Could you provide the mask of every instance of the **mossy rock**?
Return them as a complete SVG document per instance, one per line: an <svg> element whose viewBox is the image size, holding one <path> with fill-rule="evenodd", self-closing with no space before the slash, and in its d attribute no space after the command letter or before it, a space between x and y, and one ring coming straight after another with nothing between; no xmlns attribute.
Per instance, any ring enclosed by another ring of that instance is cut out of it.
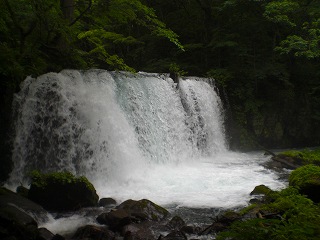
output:
<svg viewBox="0 0 320 240"><path fill-rule="evenodd" d="M107 225L112 231L121 232L125 226L135 223L139 223L149 221L157 222L162 220L168 216L169 212L165 209L148 200L144 199L138 201L129 199L122 203L114 210L100 214L97 218L98 223Z"/></svg>
<svg viewBox="0 0 320 240"><path fill-rule="evenodd" d="M289 185L298 189L301 194L305 195L309 198L315 202L320 202L320 167L310 164L305 166L304 166L297 169L292 172L289 177Z"/></svg>
<svg viewBox="0 0 320 240"><path fill-rule="evenodd" d="M249 201L251 202L249 203L257 203L255 204L267 203L273 201L273 193L275 192L268 187L264 185L259 185L254 188L254 190L249 194L255 197Z"/></svg>
<svg viewBox="0 0 320 240"><path fill-rule="evenodd" d="M314 148L316 149L311 149L295 150L291 150L282 152L278 154L274 157L272 159L280 163L285 167L291 169L295 169L301 166L312 164L320 166L320 148Z"/></svg>
<svg viewBox="0 0 320 240"><path fill-rule="evenodd" d="M145 220L158 221L162 220L163 219L169 215L168 211L162 207L150 201L151 200L143 199L138 201L132 200L130 199L120 204L117 208L119 209L123 209L130 213L131 215L138 216L141 218L145 218Z"/></svg>
<svg viewBox="0 0 320 240"><path fill-rule="evenodd" d="M224 231L220 232L216 235L216 240L238 239L236 240L259 239L298 239L300 240L319 239L320 230L319 226L320 216L320 209L318 204L314 204L311 200L301 195L297 189L293 187L289 187L280 191L275 191L271 194L274 199L272 202L252 205L241 210L240 214L242 215L241 219L233 222Z"/></svg>
<svg viewBox="0 0 320 240"><path fill-rule="evenodd" d="M88 207L97 206L99 198L93 185L84 177L76 177L69 172L58 172L43 174L35 170L32 174L32 181L30 189L28 194L28 198L39 204L48 210L53 211L73 211L79 209L83 207Z"/></svg>
<svg viewBox="0 0 320 240"><path fill-rule="evenodd" d="M264 185L260 185L256 186L252 192L251 191L250 195L264 195L266 196L273 192L270 188Z"/></svg>

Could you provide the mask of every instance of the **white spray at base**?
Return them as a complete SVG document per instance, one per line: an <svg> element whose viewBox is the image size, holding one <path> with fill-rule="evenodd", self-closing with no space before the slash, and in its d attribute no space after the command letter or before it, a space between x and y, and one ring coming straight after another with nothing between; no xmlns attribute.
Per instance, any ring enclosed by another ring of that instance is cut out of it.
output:
<svg viewBox="0 0 320 240"><path fill-rule="evenodd" d="M120 202L127 199L139 199L146 198L160 205L173 205L195 207L232 207L246 204L250 192L256 185L265 184L274 189L284 187L275 174L265 169L260 164L268 159L257 153L244 154L227 151L224 133L221 101L214 89L210 79L188 78L181 80L178 87L168 75L161 74L110 72L102 70L79 71L75 70L65 70L59 73L49 73L36 78L27 77L14 101L15 123L16 132L13 153L14 169L7 184L12 187L28 182L28 173L35 168L45 172L60 171L69 171L77 175L84 175L93 183L100 197L112 197Z"/></svg>

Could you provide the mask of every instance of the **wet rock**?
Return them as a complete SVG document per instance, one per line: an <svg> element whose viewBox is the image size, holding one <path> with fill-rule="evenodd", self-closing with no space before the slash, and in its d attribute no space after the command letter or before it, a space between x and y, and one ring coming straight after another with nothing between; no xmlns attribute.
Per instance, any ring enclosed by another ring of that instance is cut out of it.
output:
<svg viewBox="0 0 320 240"><path fill-rule="evenodd" d="M267 195L272 192L273 192L270 188L264 185L260 185L256 186L252 192L251 191L250 195Z"/></svg>
<svg viewBox="0 0 320 240"><path fill-rule="evenodd" d="M274 168L282 168L293 169L293 170L303 165L303 159L299 157L293 157L282 154L277 154L279 155L274 156L271 158L274 162ZM271 164L270 166L272 167L272 164L270 163Z"/></svg>
<svg viewBox="0 0 320 240"><path fill-rule="evenodd" d="M0 239L6 239L28 240L32 240L36 238L38 234L38 230L36 221L30 216L26 213L15 206L10 205L4 206L2 205L0 208Z"/></svg>
<svg viewBox="0 0 320 240"><path fill-rule="evenodd" d="M162 236L159 237L158 240L187 240L187 236L182 231L174 230L164 237Z"/></svg>
<svg viewBox="0 0 320 240"><path fill-rule="evenodd" d="M100 198L98 205L102 207L111 207L116 205L118 203L112 198L102 198L101 200Z"/></svg>
<svg viewBox="0 0 320 240"><path fill-rule="evenodd" d="M62 236L58 234L54 235L54 237L50 240L64 240L66 239Z"/></svg>
<svg viewBox="0 0 320 240"><path fill-rule="evenodd" d="M15 207L24 213L32 217L37 222L42 221L46 221L48 218L48 212L41 206L24 197L5 188L0 188L0 207L3 208L8 208L6 207L11 206Z"/></svg>
<svg viewBox="0 0 320 240"><path fill-rule="evenodd" d="M111 230L120 232L124 226L129 224L139 222L139 219L135 218L135 217L130 215L126 210L122 209L118 209L109 212L100 214L97 218L98 223L107 225L109 226Z"/></svg>
<svg viewBox="0 0 320 240"><path fill-rule="evenodd" d="M232 211L227 211L220 216L216 218L216 219L212 224L208 226L198 234L201 235L206 235L216 233L222 231L226 229L234 222L241 219L242 218L240 214L236 212Z"/></svg>
<svg viewBox="0 0 320 240"><path fill-rule="evenodd" d="M47 220L48 213L44 208L37 204L24 197L5 188L0 188L0 239L8 239L27 240L36 239L40 240L45 239L50 239L49 235L45 235L43 229L37 229L37 221L43 221Z"/></svg>
<svg viewBox="0 0 320 240"><path fill-rule="evenodd" d="M218 218L219 222L224 223L222 224L227 224L229 225L235 221L241 219L241 215L238 213L234 211L228 211L224 213L223 212L222 216L221 216Z"/></svg>
<svg viewBox="0 0 320 240"><path fill-rule="evenodd" d="M28 197L29 188L28 190L26 187L22 186L18 186L16 190L16 193L26 198Z"/></svg>
<svg viewBox="0 0 320 240"><path fill-rule="evenodd" d="M271 194L275 192L268 187L264 185L259 185L254 188L254 189L250 194L250 195L255 197L255 198L250 200L250 203L254 203L258 204L262 203L266 203L270 202L274 200Z"/></svg>
<svg viewBox="0 0 320 240"><path fill-rule="evenodd" d="M29 199L39 204L48 210L55 211L72 211L77 210L83 207L97 206L98 200L99 198L92 184L84 177L76 177L72 174L68 172L58 172L47 174L42 174L38 172L33 172L32 177L32 183L28 195Z"/></svg>
<svg viewBox="0 0 320 240"><path fill-rule="evenodd" d="M34 215L45 216L47 215L47 211L41 206L30 200L24 197L5 188L0 188L0 206L5 206L10 205L15 206L19 206L19 208L23 209L23 211L31 213Z"/></svg>
<svg viewBox="0 0 320 240"><path fill-rule="evenodd" d="M261 205L254 205L256 206L252 207L245 212L242 216L242 220L246 220L253 219L259 217L259 213L261 209Z"/></svg>
<svg viewBox="0 0 320 240"><path fill-rule="evenodd" d="M124 210L132 216L133 216L142 220L160 221L162 220L169 215L169 212L165 209L158 205L150 201L151 200L143 199L138 201L132 200L130 199L120 204L117 208L118 210L122 209Z"/></svg>
<svg viewBox="0 0 320 240"><path fill-rule="evenodd" d="M91 225L87 225L78 229L72 238L72 239L79 240L85 240L89 239L98 240L112 240L115 238L115 234L109 230L104 227Z"/></svg>
<svg viewBox="0 0 320 240"><path fill-rule="evenodd" d="M111 230L118 232L122 232L123 228L127 225L141 223L147 221L154 222L158 222L162 220L170 213L165 209L148 200L144 199L138 201L132 200L128 200L122 203L115 209L109 212L100 214L97 218L97 221L101 224L108 225Z"/></svg>
<svg viewBox="0 0 320 240"><path fill-rule="evenodd" d="M52 240L54 236L54 234L47 229L45 228L39 228L38 231L38 235L37 240Z"/></svg>
<svg viewBox="0 0 320 240"><path fill-rule="evenodd" d="M156 236L155 238L153 231L151 229L153 224L149 222L146 222L138 224L133 224L127 225L124 227L122 231L122 235L124 236L124 240L156 240Z"/></svg>
<svg viewBox="0 0 320 240"><path fill-rule="evenodd" d="M198 234L201 230L201 228L197 226L192 226L186 225L184 226L179 230L187 234Z"/></svg>
<svg viewBox="0 0 320 240"><path fill-rule="evenodd" d="M171 230L180 230L184 225L185 227L185 223L184 221L181 217L177 216L175 216L167 223L166 227Z"/></svg>

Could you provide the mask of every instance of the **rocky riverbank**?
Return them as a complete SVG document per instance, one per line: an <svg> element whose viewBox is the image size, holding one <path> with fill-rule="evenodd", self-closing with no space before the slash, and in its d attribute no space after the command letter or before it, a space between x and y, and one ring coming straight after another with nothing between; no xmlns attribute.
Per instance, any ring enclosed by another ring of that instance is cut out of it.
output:
<svg viewBox="0 0 320 240"><path fill-rule="evenodd" d="M319 204L320 167L314 165L306 164L291 173L289 179L289 187L279 192L262 185L258 186L251 192L252 198L248 207L237 211L225 210L217 215L212 215L211 222L203 224L195 224L172 212L146 199L138 200L127 200L119 204L111 198L99 198L92 184L84 177L77 178L70 173L60 173L44 174L37 172L32 173L32 183L29 189L19 187L16 193L4 188L0 188L0 238L9 240L67 240L71 239L78 240L102 240L106 239L125 240L143 240L148 239L153 240L216 239L314 239L320 234L320 229L318 225L320 213ZM90 216L92 220L83 223L76 228L66 232L58 230L54 233L43 227L43 223L48 222L50 217L54 217L56 221L68 215L76 215L81 211ZM280 229L288 235L283 238L278 238ZM270 164L280 162L273 159ZM275 167L282 168L283 166L276 164Z"/></svg>
<svg viewBox="0 0 320 240"><path fill-rule="evenodd" d="M38 172L32 172L32 183L29 190L21 186L17 188L17 192L13 192L5 188L1 188L0 193L0 237L6 239L54 240L73 239L77 240L92 239L96 240L109 239L127 240L132 239L160 239L164 240L183 239L213 239L217 231L220 231L233 221L239 218L238 214L233 214L227 213L218 218L212 219L212 223L206 224L187 224L185 220L180 216L171 213L164 208L146 199L138 200L128 200L118 204L111 198L101 198L98 202L98 197L92 184L84 177L77 178L70 173L60 173L42 174ZM67 216L80 214L78 212L85 212L85 215L89 215L92 220L87 224L83 224L76 229L71 229L68 231L56 231L59 233L52 233L47 229L39 226L54 217L56 221Z"/></svg>

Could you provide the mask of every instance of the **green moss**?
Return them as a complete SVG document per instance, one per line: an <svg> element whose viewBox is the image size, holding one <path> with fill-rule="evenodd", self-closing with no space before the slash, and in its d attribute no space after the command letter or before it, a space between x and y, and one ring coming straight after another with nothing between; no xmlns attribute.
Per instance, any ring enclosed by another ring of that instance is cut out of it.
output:
<svg viewBox="0 0 320 240"><path fill-rule="evenodd" d="M263 205L260 209L265 210L271 212L286 213L287 216L290 211L290 213L299 214L299 211L304 207L312 206L313 202L309 199L304 196L300 195L297 189L292 187L289 187L279 192L274 192L273 196L275 200L271 203Z"/></svg>
<svg viewBox="0 0 320 240"><path fill-rule="evenodd" d="M295 150L286 151L279 153L279 155L283 155L294 158L298 158L302 160L303 162L303 164L312 164L320 165L320 148L315 148L317 149L304 149L299 151Z"/></svg>
<svg viewBox="0 0 320 240"><path fill-rule="evenodd" d="M268 187L264 185L259 185L257 186L256 186L252 192L251 191L250 195L264 195L266 196L272 193L273 191Z"/></svg>
<svg viewBox="0 0 320 240"><path fill-rule="evenodd" d="M319 185L320 187L320 168L319 166L311 165L311 164L299 168L295 170L290 174L289 179L289 185L298 188L302 188L310 184L315 185Z"/></svg>
<svg viewBox="0 0 320 240"><path fill-rule="evenodd" d="M92 183L90 182L89 181L86 177L82 176L81 175L78 179L79 183L80 182L86 183L85 184L89 190L90 189L91 191L95 191L95 189Z"/></svg>
<svg viewBox="0 0 320 240"><path fill-rule="evenodd" d="M244 215L248 213L252 210L258 207L258 204L252 204L240 210L239 214L243 216Z"/></svg>
<svg viewBox="0 0 320 240"><path fill-rule="evenodd" d="M54 172L45 174L40 172L36 170L33 170L31 174L32 183L37 186L37 187L42 188L46 187L48 183L58 183L62 184L79 183L83 183L91 190L95 190L93 185L89 182L87 178L83 176L77 177L76 177L71 173L66 171L64 172Z"/></svg>
<svg viewBox="0 0 320 240"><path fill-rule="evenodd" d="M272 194L274 201L270 203L260 205L259 208L262 212L275 214L277 216L272 219L262 218L257 218L246 220L243 219L239 221L234 222L227 231L219 233L216 239L221 240L231 239L244 240L252 239L257 240L265 240L269 239L278 240L307 240L311 239L314 240L319 239L320 233L320 207L304 196L299 194L298 189L291 187L289 187L279 192L273 192ZM244 214L257 207L257 205L250 205L239 213Z"/></svg>
<svg viewBox="0 0 320 240"><path fill-rule="evenodd" d="M90 183L86 177L75 177L72 173L68 172L55 172L43 174L38 171L33 171L31 174L32 182L28 194L28 198L34 201L43 206L46 210L63 211L75 210L83 207L94 206L98 204L99 197L96 193L94 186Z"/></svg>

